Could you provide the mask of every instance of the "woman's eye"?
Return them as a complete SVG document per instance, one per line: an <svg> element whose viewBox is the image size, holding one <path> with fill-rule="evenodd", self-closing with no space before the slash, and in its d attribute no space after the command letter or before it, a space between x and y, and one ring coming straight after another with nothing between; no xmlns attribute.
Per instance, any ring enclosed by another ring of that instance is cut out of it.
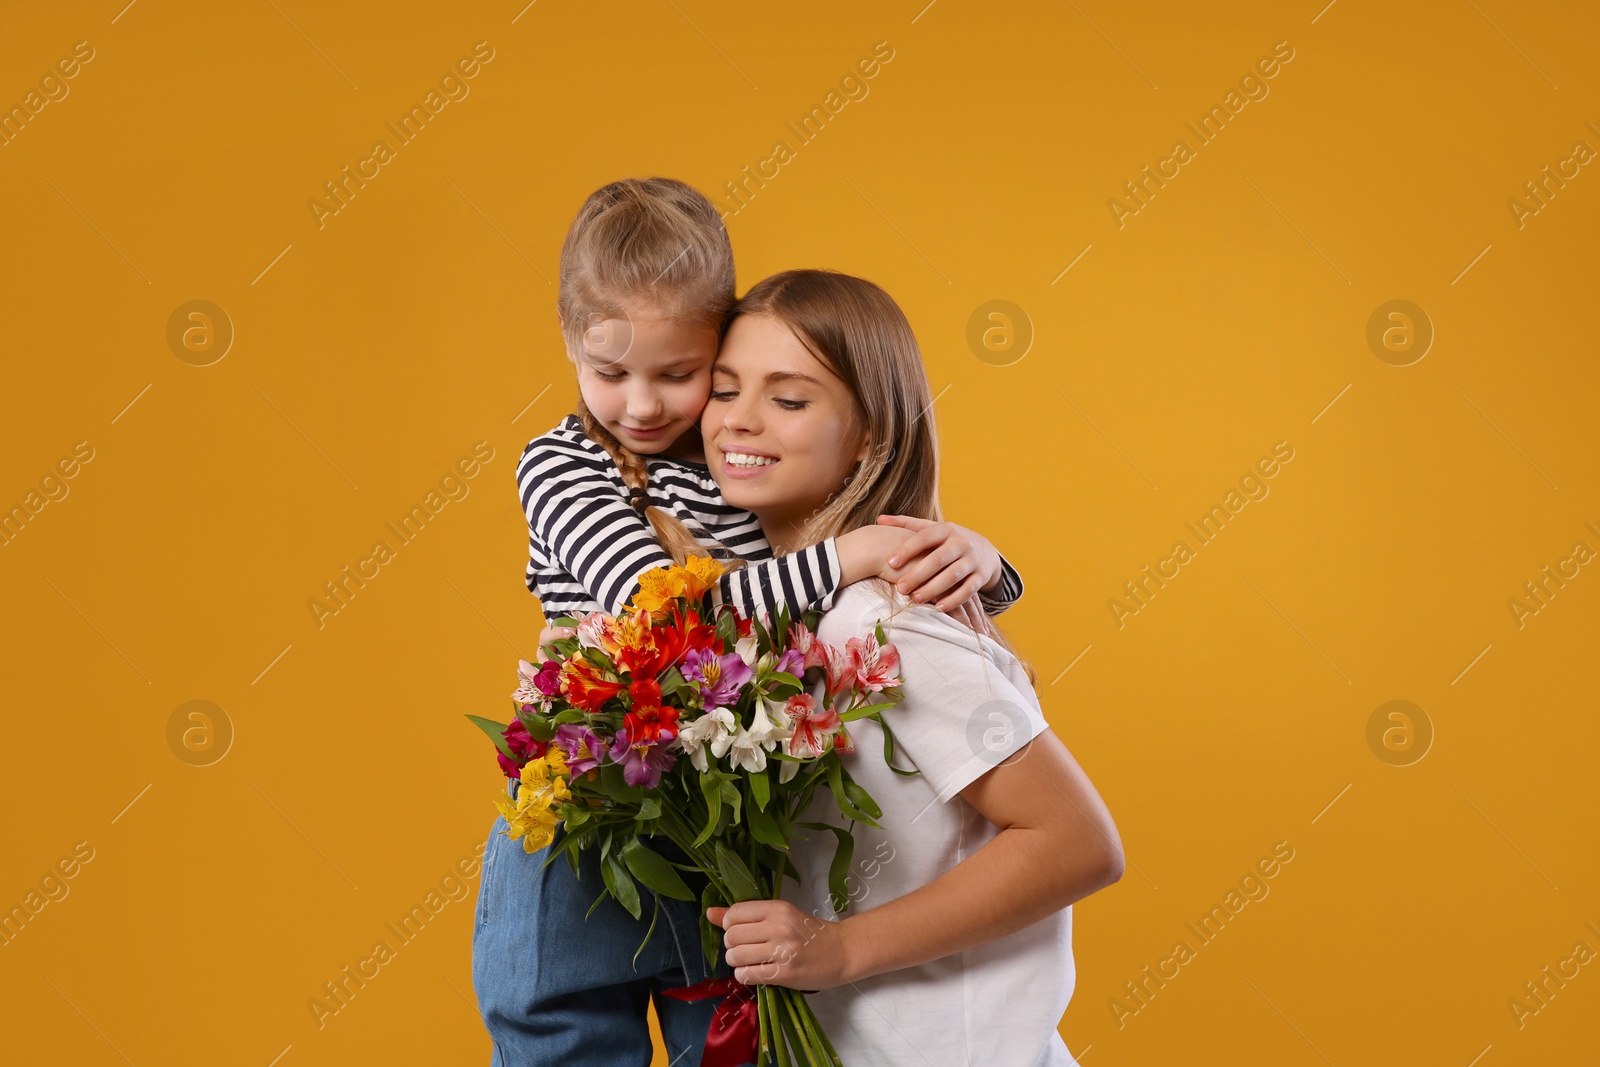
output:
<svg viewBox="0 0 1600 1067"><path fill-rule="evenodd" d="M780 398L775 398L776 402L787 410L796 411L801 410L808 406L808 402L804 401L792 400Z"/></svg>
<svg viewBox="0 0 1600 1067"><path fill-rule="evenodd" d="M714 391L709 394L709 399L714 400L728 400L737 394L730 392L720 392Z"/></svg>

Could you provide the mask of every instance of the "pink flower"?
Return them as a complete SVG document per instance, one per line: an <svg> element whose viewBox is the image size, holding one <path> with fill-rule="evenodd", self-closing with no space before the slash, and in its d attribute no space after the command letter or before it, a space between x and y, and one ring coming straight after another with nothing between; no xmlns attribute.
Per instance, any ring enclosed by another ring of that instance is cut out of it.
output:
<svg viewBox="0 0 1600 1067"><path fill-rule="evenodd" d="M825 647L806 626L803 622L796 621L791 625L790 636L791 648L798 651L803 657L802 671L815 666L825 666Z"/></svg>
<svg viewBox="0 0 1600 1067"><path fill-rule="evenodd" d="M834 739L831 735L842 728L841 716L829 705L820 705L816 698L807 692L789 698L783 708L793 727L793 735L789 738L788 753L806 759L819 757L833 747Z"/></svg>
<svg viewBox="0 0 1600 1067"><path fill-rule="evenodd" d="M864 638L850 638L847 642L847 656L849 660L849 670L853 675L853 687L876 692L899 683L898 673L900 662L898 650L892 643L879 645L876 634L872 633Z"/></svg>

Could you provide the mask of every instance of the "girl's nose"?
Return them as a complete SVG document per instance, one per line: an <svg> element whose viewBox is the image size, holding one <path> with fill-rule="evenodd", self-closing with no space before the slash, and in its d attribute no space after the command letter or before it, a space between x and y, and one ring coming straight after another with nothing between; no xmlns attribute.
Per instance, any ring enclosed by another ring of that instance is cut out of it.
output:
<svg viewBox="0 0 1600 1067"><path fill-rule="evenodd" d="M652 387L646 386L630 391L627 401L627 411L630 417L640 422L649 422L657 418L661 414L663 407L659 393Z"/></svg>

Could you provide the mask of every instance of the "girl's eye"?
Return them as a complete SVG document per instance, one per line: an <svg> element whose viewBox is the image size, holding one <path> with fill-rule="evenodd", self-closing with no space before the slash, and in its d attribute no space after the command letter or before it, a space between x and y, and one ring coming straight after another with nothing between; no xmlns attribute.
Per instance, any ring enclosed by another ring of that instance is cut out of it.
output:
<svg viewBox="0 0 1600 1067"><path fill-rule="evenodd" d="M690 380L694 376L692 372L680 375L664 375L665 380L676 382L682 382Z"/></svg>
<svg viewBox="0 0 1600 1067"><path fill-rule="evenodd" d="M622 373L610 374L597 370L593 371L601 380L611 382L621 381L626 375Z"/></svg>

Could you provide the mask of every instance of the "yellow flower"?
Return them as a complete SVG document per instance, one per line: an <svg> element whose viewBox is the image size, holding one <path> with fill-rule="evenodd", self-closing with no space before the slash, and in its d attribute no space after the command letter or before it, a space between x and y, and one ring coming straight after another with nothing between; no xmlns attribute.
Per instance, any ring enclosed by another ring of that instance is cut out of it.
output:
<svg viewBox="0 0 1600 1067"><path fill-rule="evenodd" d="M525 851L533 854L553 842L555 828L562 821L553 808L572 799L568 785L566 755L559 747L552 746L545 756L531 760L521 769L519 793L514 801L496 800L497 807L508 823L507 837L522 840Z"/></svg>
<svg viewBox="0 0 1600 1067"><path fill-rule="evenodd" d="M665 604L678 597L685 596L686 584L682 568L673 567L658 568L642 573L639 577L640 588L630 602L633 608L656 612L661 611Z"/></svg>
<svg viewBox="0 0 1600 1067"><path fill-rule="evenodd" d="M708 590L712 588L725 571L722 565L711 557L697 556L689 556L685 567L686 575L687 594L691 602L697 602Z"/></svg>

